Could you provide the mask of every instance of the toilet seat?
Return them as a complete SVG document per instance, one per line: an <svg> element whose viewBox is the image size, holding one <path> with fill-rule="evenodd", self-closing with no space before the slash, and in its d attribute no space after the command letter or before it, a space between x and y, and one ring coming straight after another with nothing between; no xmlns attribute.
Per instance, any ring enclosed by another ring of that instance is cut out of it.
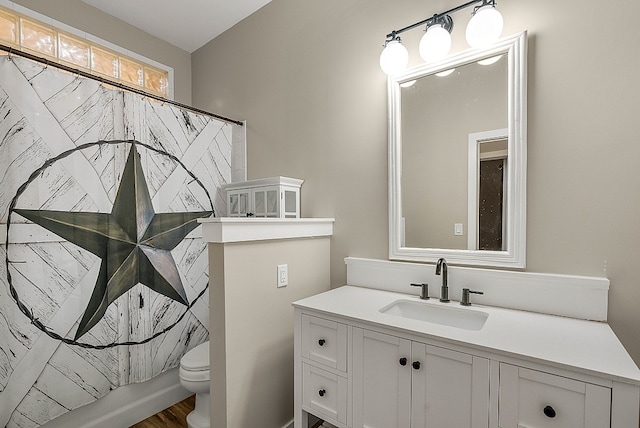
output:
<svg viewBox="0 0 640 428"><path fill-rule="evenodd" d="M210 370L202 370L192 371L181 368L179 375L181 380L191 382L210 382Z"/></svg>
<svg viewBox="0 0 640 428"><path fill-rule="evenodd" d="M209 370L209 342L207 341L197 346L189 351L182 357L181 362L181 367L187 370L193 371L204 370Z"/></svg>
<svg viewBox="0 0 640 428"><path fill-rule="evenodd" d="M209 351L209 342L207 341L197 346L185 354L182 358L180 364L180 378L187 381L201 382L210 380Z"/></svg>

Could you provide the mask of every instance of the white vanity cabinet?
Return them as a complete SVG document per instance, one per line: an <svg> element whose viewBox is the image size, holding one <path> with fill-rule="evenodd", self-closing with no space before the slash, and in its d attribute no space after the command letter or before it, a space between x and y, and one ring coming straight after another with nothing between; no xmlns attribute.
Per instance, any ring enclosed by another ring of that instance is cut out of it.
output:
<svg viewBox="0 0 640 428"><path fill-rule="evenodd" d="M255 217L278 218L300 218L300 190L303 180L286 177L274 177L227 184L225 188L227 195L227 217Z"/></svg>
<svg viewBox="0 0 640 428"><path fill-rule="evenodd" d="M367 329L353 328L353 426L359 428L420 428L435 427L488 428L489 390L489 365L487 359Z"/></svg>
<svg viewBox="0 0 640 428"><path fill-rule="evenodd" d="M318 315L300 313L296 347L300 352L295 364L299 374L296 381L299 392L296 402L296 417L300 419L295 426L306 427L300 410L310 413L340 427L377 428L409 428L451 426L458 428L487 428L489 405L489 364L488 359L409 339L381 330L365 329Z"/></svg>
<svg viewBox="0 0 640 428"><path fill-rule="evenodd" d="M544 428L548 427L577 428L597 428L610 426L612 392L610 388L551 374L503 363L500 363L499 428L520 428L527 427Z"/></svg>
<svg viewBox="0 0 640 428"><path fill-rule="evenodd" d="M483 306L464 309L455 303L423 302L416 297L385 291L345 286L294 303L295 312L294 367L294 428L308 428L309 413L341 428L419 428L436 427L475 428L639 428L640 400L640 373L607 324ZM397 301L410 300L426 306L443 306L453 311L483 311L489 316L480 330L453 327L385 314L382 309Z"/></svg>

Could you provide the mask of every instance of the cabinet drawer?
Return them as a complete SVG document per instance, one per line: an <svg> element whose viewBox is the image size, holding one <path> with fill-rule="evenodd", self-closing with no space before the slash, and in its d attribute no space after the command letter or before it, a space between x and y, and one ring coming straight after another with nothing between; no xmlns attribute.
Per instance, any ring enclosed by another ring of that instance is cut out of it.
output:
<svg viewBox="0 0 640 428"><path fill-rule="evenodd" d="M343 324L307 315L302 315L302 357L310 360L328 367L344 372L346 372L347 360L347 326Z"/></svg>
<svg viewBox="0 0 640 428"><path fill-rule="evenodd" d="M302 399L303 407L317 416L324 418L330 418L341 423L346 424L347 395L347 379L337 375L321 369L309 364L303 362L303 395Z"/></svg>
<svg viewBox="0 0 640 428"><path fill-rule="evenodd" d="M610 415L611 389L563 377L502 363L500 367L499 416L499 428L601 428L610 426Z"/></svg>

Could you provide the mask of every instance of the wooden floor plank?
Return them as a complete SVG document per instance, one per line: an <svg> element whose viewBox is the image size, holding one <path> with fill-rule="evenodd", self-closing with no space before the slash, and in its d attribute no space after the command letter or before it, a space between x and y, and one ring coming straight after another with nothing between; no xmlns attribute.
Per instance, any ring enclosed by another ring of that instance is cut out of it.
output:
<svg viewBox="0 0 640 428"><path fill-rule="evenodd" d="M169 408L138 423L129 428L187 428L186 416L195 408L195 394Z"/></svg>

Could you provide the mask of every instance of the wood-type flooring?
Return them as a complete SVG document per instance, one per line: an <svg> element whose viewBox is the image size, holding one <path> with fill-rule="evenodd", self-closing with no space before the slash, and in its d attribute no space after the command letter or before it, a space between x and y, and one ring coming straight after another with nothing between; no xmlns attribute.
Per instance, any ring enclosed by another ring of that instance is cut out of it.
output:
<svg viewBox="0 0 640 428"><path fill-rule="evenodd" d="M195 394L169 408L146 419L129 428L187 428L186 416L193 410L195 406Z"/></svg>
<svg viewBox="0 0 640 428"><path fill-rule="evenodd" d="M195 394L169 408L138 423L129 428L187 428L186 418L189 412L193 410L195 406ZM314 424L312 428L335 428L334 426L321 420Z"/></svg>

